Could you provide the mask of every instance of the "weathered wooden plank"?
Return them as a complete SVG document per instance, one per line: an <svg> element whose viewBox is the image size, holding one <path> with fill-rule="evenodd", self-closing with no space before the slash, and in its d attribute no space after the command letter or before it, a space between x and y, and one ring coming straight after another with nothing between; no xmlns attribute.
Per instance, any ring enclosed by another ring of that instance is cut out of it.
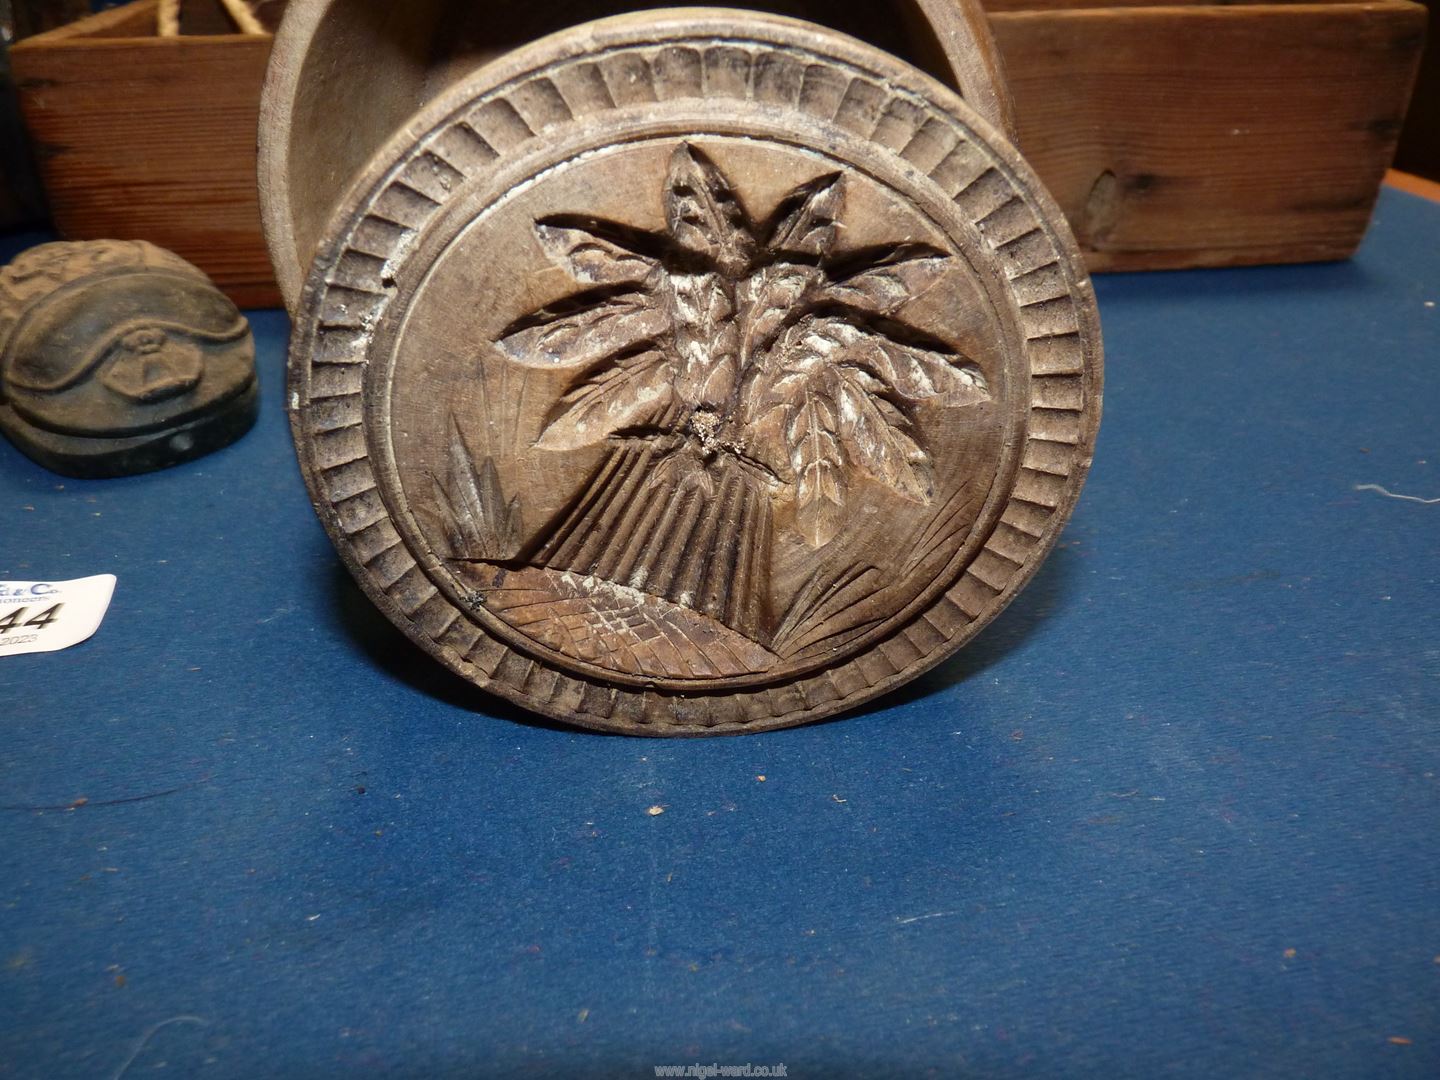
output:
<svg viewBox="0 0 1440 1080"><path fill-rule="evenodd" d="M1132 6L1129 0L1099 9L1045 4L1045 0L989 0L993 29L1005 60L1017 109L1020 146L1062 206L1095 270L1133 270L1348 258L1362 238L1395 147L1423 41L1425 9L1410 2Z"/></svg>
<svg viewBox="0 0 1440 1080"><path fill-rule="evenodd" d="M1187 0L1155 7L1140 0L1107 0L1105 7L1079 6L1072 0L986 0L1015 101L1021 148L1059 201L1095 270L1132 270L1345 258L1362 240L1385 169L1391 161L1422 45L1426 12L1410 0L1218 5ZM71 238L146 238L191 259L242 305L278 303L255 194L254 136L269 39L233 35L162 40L140 36L153 24L155 0L142 0L15 45L11 60L58 229Z"/></svg>
<svg viewBox="0 0 1440 1080"><path fill-rule="evenodd" d="M189 36L167 39L117 36L153 23L155 0L141 2L17 44L11 53L16 83L57 228L66 238L148 239L200 265L238 304L255 306L276 304L279 299L260 231L254 164L259 92L270 47L269 36Z"/></svg>

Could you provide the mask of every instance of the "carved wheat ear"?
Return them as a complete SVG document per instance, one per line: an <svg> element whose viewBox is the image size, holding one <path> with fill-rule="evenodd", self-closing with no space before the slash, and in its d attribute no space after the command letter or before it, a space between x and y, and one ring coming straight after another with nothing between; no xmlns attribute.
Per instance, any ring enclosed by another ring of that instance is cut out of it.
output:
<svg viewBox="0 0 1440 1080"><path fill-rule="evenodd" d="M495 344L509 359L523 366L541 368L577 368L593 365L637 347L660 340L671 331L667 315L656 308L645 291L622 285L593 288L528 315L507 327Z"/></svg>
<svg viewBox="0 0 1440 1080"><path fill-rule="evenodd" d="M839 226L838 219L843 210L845 194L844 176L840 173L833 173L818 178L795 189L780 204L767 231L767 246L771 252L811 256L823 259L831 253L838 236Z"/></svg>
<svg viewBox="0 0 1440 1080"><path fill-rule="evenodd" d="M892 247L864 249L828 264L826 268L833 283L825 292L826 298L867 312L884 316L894 315L906 304L935 286L943 276L949 257L943 252L924 244L911 243Z"/></svg>
<svg viewBox="0 0 1440 1080"><path fill-rule="evenodd" d="M747 270L753 260L755 245L752 227L728 180L720 169L696 147L685 142L672 155L665 195L666 218L671 237L685 250L706 257L730 278L737 278Z"/></svg>
<svg viewBox="0 0 1440 1080"><path fill-rule="evenodd" d="M863 370L843 366L832 375L833 390L841 419L840 434L849 461L857 468L901 496L922 505L929 505L933 495L933 479L929 457L912 438L913 424L886 396L883 384Z"/></svg>
<svg viewBox="0 0 1440 1080"><path fill-rule="evenodd" d="M718 406L727 399L738 375L737 360L740 329L734 318L735 306L732 291L718 273L702 274L674 274L669 277L662 294L671 327L671 342L679 362L678 373L680 396L691 405Z"/></svg>
<svg viewBox="0 0 1440 1080"><path fill-rule="evenodd" d="M796 526L811 547L818 548L828 544L838 533L843 523L847 484L844 470L845 460L838 433L839 423L833 399L821 390L807 388L798 395L796 406L785 432L789 445L791 464L796 477Z"/></svg>
<svg viewBox="0 0 1440 1080"><path fill-rule="evenodd" d="M641 348L620 356L571 388L552 409L536 447L552 450L570 450L594 444L622 429L652 423L664 415L675 397L673 366L662 352L649 348Z"/></svg>
<svg viewBox="0 0 1440 1080"><path fill-rule="evenodd" d="M565 269L581 284L609 285L643 282L659 264L660 244L648 234L615 223L572 217L554 217L536 222L534 232L542 248L553 263Z"/></svg>

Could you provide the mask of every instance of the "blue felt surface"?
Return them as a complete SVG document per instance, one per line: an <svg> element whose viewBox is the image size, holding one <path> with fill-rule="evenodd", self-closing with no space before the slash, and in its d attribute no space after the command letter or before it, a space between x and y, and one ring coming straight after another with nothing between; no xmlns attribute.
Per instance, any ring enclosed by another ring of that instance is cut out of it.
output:
<svg viewBox="0 0 1440 1080"><path fill-rule="evenodd" d="M119 575L113 611L93 641L63 654L0 658L0 1077L454 1075L652 1076L657 1063L786 1063L790 1076L1435 1077L1440 1071L1440 508L1356 488L1440 498L1440 207L1387 191L1370 241L1353 264L1107 278L1098 282L1108 343L1107 414L1093 478L1061 547L1018 602L959 659L861 716L758 737L668 743L579 733L544 725L467 688L419 654L369 608L340 568L304 497L281 411L284 318L256 315L266 411L240 445L174 471L112 482L59 480L0 445L0 579Z"/></svg>

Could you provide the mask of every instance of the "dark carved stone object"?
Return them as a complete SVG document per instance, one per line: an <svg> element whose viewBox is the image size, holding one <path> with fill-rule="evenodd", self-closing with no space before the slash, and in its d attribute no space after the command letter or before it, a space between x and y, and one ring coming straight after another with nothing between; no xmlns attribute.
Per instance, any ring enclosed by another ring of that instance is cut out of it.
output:
<svg viewBox="0 0 1440 1080"><path fill-rule="evenodd" d="M27 456L58 473L80 477L109 477L151 471L192 459L232 443L254 424L258 403L252 334L244 317L201 271L177 256L145 242L99 241L47 244L28 250L0 272L0 430Z"/></svg>
<svg viewBox="0 0 1440 1080"><path fill-rule="evenodd" d="M619 17L578 27L514 52L460 81L415 117L361 173L319 246L294 319L289 396L300 459L318 512L352 572L389 618L438 660L475 682L552 717L608 730L659 735L746 731L806 722L861 703L938 663L990 622L1036 570L1071 512L1089 465L1100 409L1101 343L1091 286L1065 221L1010 142L951 91L881 50L814 25L767 15L696 9Z"/></svg>

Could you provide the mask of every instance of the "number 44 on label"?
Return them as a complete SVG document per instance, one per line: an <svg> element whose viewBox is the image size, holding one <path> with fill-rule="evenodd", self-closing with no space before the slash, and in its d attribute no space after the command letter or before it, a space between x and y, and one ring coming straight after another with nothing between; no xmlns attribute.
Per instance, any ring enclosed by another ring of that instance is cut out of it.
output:
<svg viewBox="0 0 1440 1080"><path fill-rule="evenodd" d="M99 575L70 581L32 582L0 581L0 656L60 650L87 640L99 627L109 606L116 583L115 575Z"/></svg>
<svg viewBox="0 0 1440 1080"><path fill-rule="evenodd" d="M22 623L20 620L24 618L30 609L22 607L0 616L0 635L7 634L18 627L43 629L57 620L60 610L64 607L63 603L57 603Z"/></svg>

